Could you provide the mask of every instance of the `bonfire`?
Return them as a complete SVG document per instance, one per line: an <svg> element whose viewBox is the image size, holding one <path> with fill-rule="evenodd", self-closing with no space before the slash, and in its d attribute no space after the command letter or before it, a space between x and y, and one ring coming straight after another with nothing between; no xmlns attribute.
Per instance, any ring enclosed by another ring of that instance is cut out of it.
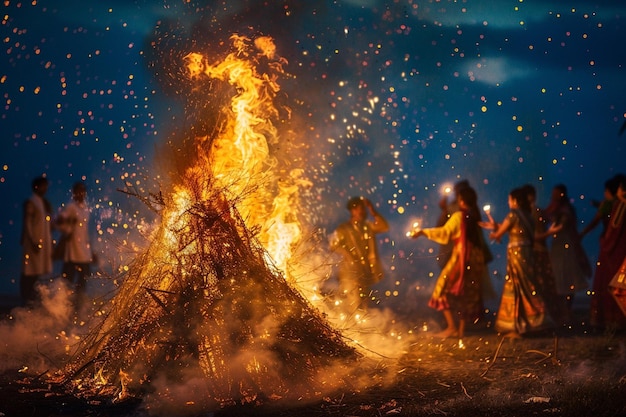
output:
<svg viewBox="0 0 626 417"><path fill-rule="evenodd" d="M278 133L272 121L276 114L272 101L279 90L276 80L282 69L283 60L275 57L275 48L271 38L261 37L254 40L234 34L231 52L222 60L213 64L203 55L195 53L187 55L187 69L191 80L205 79L230 86L232 98L214 119L216 123L212 134L193 138L194 154L172 178L170 190L152 198L150 206L159 212L159 222L146 249L135 258L121 278L122 283L117 293L103 309L105 313L82 339L74 354L59 373L64 384L80 396L105 396L116 399L140 396L153 392L166 397L170 391L158 388L193 383L184 402L198 404L203 407L242 403L256 403L268 398L305 397L323 391L341 379L342 366L352 362L360 356L290 282L286 273L290 249L297 244L301 231L292 210L297 209L297 189L305 182L295 167L279 185L271 183L277 168L270 155L268 143L275 140Z"/></svg>

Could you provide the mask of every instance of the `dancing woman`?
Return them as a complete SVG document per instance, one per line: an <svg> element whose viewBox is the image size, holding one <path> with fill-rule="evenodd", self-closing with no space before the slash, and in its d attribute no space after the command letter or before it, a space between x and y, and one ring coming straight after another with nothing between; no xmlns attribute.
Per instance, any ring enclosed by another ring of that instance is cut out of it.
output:
<svg viewBox="0 0 626 417"><path fill-rule="evenodd" d="M547 313L544 301L538 290L534 275L533 243L534 239L534 222L527 194L523 188L516 188L510 192L508 199L510 211L500 225L493 222L484 226L493 230L489 235L489 239L500 242L503 236L508 233L506 276L499 308L495 324L496 330L510 337L518 337L531 331L542 330L553 326L551 318Z"/></svg>

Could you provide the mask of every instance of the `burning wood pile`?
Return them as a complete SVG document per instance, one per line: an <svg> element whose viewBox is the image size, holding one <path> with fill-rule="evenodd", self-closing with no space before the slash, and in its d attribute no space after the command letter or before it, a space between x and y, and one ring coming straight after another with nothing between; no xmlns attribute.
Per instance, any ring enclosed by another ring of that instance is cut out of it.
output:
<svg viewBox="0 0 626 417"><path fill-rule="evenodd" d="M342 366L354 361L359 355L324 318L286 279L283 270L272 263L276 256L267 252L269 227L254 218L267 219L276 212L277 204L258 204L260 193L269 189L255 184L255 178L272 176L251 158L253 144L266 149L265 138L274 130L267 126L268 115L256 113L250 102L240 101L247 96L261 97L266 101L259 107L266 113L268 93L276 90L273 78L255 72L240 49L249 43L245 38L234 37L234 43L239 49L222 63L212 66L196 57L192 61L201 72L234 85L238 103L222 111L226 121L211 138L197 138L193 158L172 183L172 191L159 198L160 222L146 250L134 260L123 277L123 283L98 322L80 342L75 354L58 375L78 395L121 398L159 391L158 384L170 387L195 381L194 392L184 401L215 405L257 402L264 398L304 397L323 391L341 379ZM237 142L249 147L234 160L224 162L224 156L239 155ZM244 85L246 75L236 65L245 65L254 82ZM271 220L274 225L291 217L283 215ZM274 47L268 38L254 44ZM271 57L266 48L259 56ZM218 67L229 73L216 75ZM157 395L168 396L166 388Z"/></svg>
<svg viewBox="0 0 626 417"><path fill-rule="evenodd" d="M127 388L137 395L156 378L165 376L173 384L179 384L191 377L203 377L207 395L220 404L255 401L262 395L283 397L290 392L305 392L325 383L320 374L340 361L355 359L355 351L344 343L340 335L328 325L320 314L267 263L265 250L249 232L236 212L224 204L215 204L216 200L195 202L181 217L175 228L162 228L147 251L136 259L118 294L112 301L108 315L82 342L79 352L63 372L76 389L101 394L106 390L116 396L125 396ZM163 242L175 239L164 252ZM332 381L333 376L330 371L325 377Z"/></svg>

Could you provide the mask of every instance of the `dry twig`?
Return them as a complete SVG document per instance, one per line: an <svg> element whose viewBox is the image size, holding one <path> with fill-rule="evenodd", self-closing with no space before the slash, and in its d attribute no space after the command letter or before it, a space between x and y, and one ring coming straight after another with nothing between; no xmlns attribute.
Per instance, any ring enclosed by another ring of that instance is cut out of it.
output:
<svg viewBox="0 0 626 417"><path fill-rule="evenodd" d="M495 363L498 356L498 354L504 341L505 337L502 337L494 355L493 359L491 363L487 368L481 375L481 377L484 377L490 369Z"/></svg>
<svg viewBox="0 0 626 417"><path fill-rule="evenodd" d="M462 382L461 383L461 387L466 397L469 397L467 398L472 399L472 396L469 395L467 391Z"/></svg>

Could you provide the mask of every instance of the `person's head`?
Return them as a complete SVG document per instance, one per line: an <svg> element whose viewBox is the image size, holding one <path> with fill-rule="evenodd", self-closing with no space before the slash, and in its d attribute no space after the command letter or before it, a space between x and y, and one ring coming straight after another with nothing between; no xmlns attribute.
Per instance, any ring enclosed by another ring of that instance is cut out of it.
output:
<svg viewBox="0 0 626 417"><path fill-rule="evenodd" d="M72 188L72 195L74 200L80 202L84 201L85 199L87 190L85 184L82 182L75 182Z"/></svg>
<svg viewBox="0 0 626 417"><path fill-rule="evenodd" d="M458 195L461 190L466 188L470 188L470 185L468 180L464 179L456 182L453 186L453 190L456 196L457 195Z"/></svg>
<svg viewBox="0 0 626 417"><path fill-rule="evenodd" d="M536 188L531 184L526 184L521 188L524 190L531 205L535 204L536 200Z"/></svg>
<svg viewBox="0 0 626 417"><path fill-rule="evenodd" d="M351 216L351 220L364 221L367 215L364 198L360 197L351 197L348 201L346 206Z"/></svg>
<svg viewBox="0 0 626 417"><path fill-rule="evenodd" d="M518 208L525 211L531 211L530 202L527 193L523 186L512 190L509 195L509 207L513 209L514 208Z"/></svg>
<svg viewBox="0 0 626 417"><path fill-rule="evenodd" d="M619 181L618 190L616 194L616 197L623 202L626 202L626 175L620 175L619 177Z"/></svg>
<svg viewBox="0 0 626 417"><path fill-rule="evenodd" d="M471 209L477 206L477 195L474 189L468 186L467 186L458 190L457 192L459 207L463 209Z"/></svg>
<svg viewBox="0 0 626 417"><path fill-rule="evenodd" d="M604 185L605 189L604 195L607 200L612 200L616 197L619 186L621 181L624 176L623 174L618 174L613 177L607 180Z"/></svg>
<svg viewBox="0 0 626 417"><path fill-rule="evenodd" d="M43 176L39 176L32 181L31 187L33 192L40 196L43 196L47 191L49 183L47 178Z"/></svg>
<svg viewBox="0 0 626 417"><path fill-rule="evenodd" d="M566 186L563 184L558 184L553 187L551 197L553 202L560 203L569 203L569 199Z"/></svg>

